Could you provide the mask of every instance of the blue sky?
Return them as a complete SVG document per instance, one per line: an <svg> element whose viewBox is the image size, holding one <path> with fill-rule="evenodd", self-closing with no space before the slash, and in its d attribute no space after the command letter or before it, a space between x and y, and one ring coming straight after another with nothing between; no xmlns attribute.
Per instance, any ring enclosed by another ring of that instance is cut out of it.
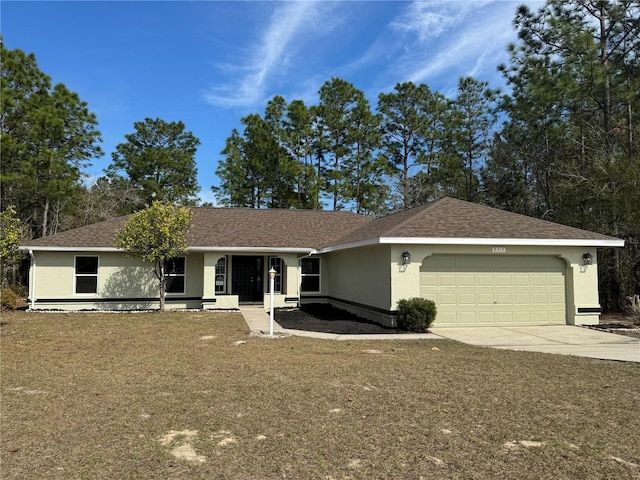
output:
<svg viewBox="0 0 640 480"><path fill-rule="evenodd" d="M309 105L317 103L317 92L323 83L335 76L349 81L364 92L374 108L378 93L391 91L397 82L426 83L431 89L453 96L459 76L471 75L490 82L493 88L505 85L495 66L507 60L506 45L516 39L512 23L517 4L525 3L536 9L544 2L499 0L401 1L378 1L200 2L98 1L40 2L2 0L0 7L1 30L6 47L35 53L40 69L81 96L98 118L105 156L95 160L86 173L92 177L100 176L111 161L111 153L133 129L134 122L158 117L166 121L180 121L202 141L196 156L201 200L215 202L210 188L219 182L214 172L226 139L234 128L241 130L240 118L250 113L263 113L267 101L279 93L289 102L300 98Z"/></svg>

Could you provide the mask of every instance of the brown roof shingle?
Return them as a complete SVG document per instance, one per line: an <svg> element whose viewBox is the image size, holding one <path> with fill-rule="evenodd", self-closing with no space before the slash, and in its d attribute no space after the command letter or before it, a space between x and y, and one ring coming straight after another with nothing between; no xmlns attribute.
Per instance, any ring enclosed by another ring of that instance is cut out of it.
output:
<svg viewBox="0 0 640 480"><path fill-rule="evenodd" d="M226 208L194 207L194 217L187 238L190 247L276 248L317 249L329 245L349 231L371 221L371 218L343 211ZM115 235L116 231L122 229L129 216L126 216L101 222L30 241L25 243L24 247L93 248L107 248L114 247Z"/></svg>
<svg viewBox="0 0 640 480"><path fill-rule="evenodd" d="M195 214L188 236L189 247L218 248L320 249L362 242L375 242L381 238L444 238L535 239L604 241L618 240L608 236L446 197L425 205L376 219L372 219L349 212L341 211L263 209L218 208L200 207L194 209ZM25 247L90 249L114 247L115 232L123 227L128 217L121 217L42 238L25 243Z"/></svg>
<svg viewBox="0 0 640 480"><path fill-rule="evenodd" d="M348 233L338 241L337 245L361 242L375 238L387 237L430 238L483 238L518 239L617 240L612 237L489 207L449 197L445 197L424 205L376 219Z"/></svg>

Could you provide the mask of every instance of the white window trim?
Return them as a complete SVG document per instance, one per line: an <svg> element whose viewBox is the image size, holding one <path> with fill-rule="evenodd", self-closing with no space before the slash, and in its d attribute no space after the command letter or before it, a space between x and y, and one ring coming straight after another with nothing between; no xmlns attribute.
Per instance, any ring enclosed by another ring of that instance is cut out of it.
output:
<svg viewBox="0 0 640 480"><path fill-rule="evenodd" d="M227 292L227 283L228 261L228 256L219 257L214 267L214 295L225 295ZM218 291L216 282L218 275L223 275L223 280L222 291ZM218 273L218 264L220 260L224 260L224 273Z"/></svg>
<svg viewBox="0 0 640 480"><path fill-rule="evenodd" d="M91 296L97 296L99 293L99 282L100 260L100 255L87 255L74 255L73 274L73 296L82 296L86 297ZM97 268L95 274L78 274L76 270L77 268L77 257L90 257L97 258ZM77 277L96 277L96 291L91 293L77 293Z"/></svg>
<svg viewBox="0 0 640 480"><path fill-rule="evenodd" d="M303 257L303 259L313 259L318 261L318 274L302 274L302 259L300 265L300 285L299 289L301 295L314 294L320 294L322 290L322 266L321 257ZM320 288L316 291L303 291L302 289L303 277L318 277L318 286Z"/></svg>
<svg viewBox="0 0 640 480"><path fill-rule="evenodd" d="M279 273L276 273L274 280L274 294L282 294L283 282L283 271L284 263L282 258L278 256L268 256L268 271L270 271L272 267L271 263L272 259L276 259L279 261L280 271ZM278 278L279 279L280 289L277 288Z"/></svg>
<svg viewBox="0 0 640 480"><path fill-rule="evenodd" d="M187 260L186 256L179 256L177 257L172 257L177 259L182 257L184 260L184 274L171 274L165 273L165 278L174 277L184 277L183 288L183 292L171 292L167 291L165 292L167 296L176 296L185 295L187 290Z"/></svg>

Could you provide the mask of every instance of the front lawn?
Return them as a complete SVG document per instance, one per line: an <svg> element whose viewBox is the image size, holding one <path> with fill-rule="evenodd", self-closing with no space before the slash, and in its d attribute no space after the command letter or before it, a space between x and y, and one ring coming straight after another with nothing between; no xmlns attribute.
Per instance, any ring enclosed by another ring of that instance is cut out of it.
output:
<svg viewBox="0 0 640 480"><path fill-rule="evenodd" d="M478 348L444 340L336 341L293 337L276 339L251 337L239 313L192 312L121 314L16 313L3 315L1 331L1 478L33 479L429 479L474 478L561 479L640 478L640 365L565 356Z"/></svg>

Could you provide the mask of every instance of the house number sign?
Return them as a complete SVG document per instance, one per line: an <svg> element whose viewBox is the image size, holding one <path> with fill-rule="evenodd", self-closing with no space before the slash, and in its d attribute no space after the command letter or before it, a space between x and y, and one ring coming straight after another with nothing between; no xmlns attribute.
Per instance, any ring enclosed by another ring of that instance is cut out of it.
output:
<svg viewBox="0 0 640 480"><path fill-rule="evenodd" d="M506 247L493 247L492 250L493 253L506 253Z"/></svg>

